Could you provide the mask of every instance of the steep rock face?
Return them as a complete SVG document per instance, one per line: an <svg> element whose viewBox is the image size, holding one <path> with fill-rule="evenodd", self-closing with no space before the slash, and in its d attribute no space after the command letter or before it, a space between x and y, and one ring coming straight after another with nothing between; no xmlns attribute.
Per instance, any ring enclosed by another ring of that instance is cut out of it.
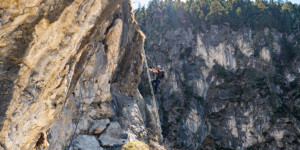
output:
<svg viewBox="0 0 300 150"><path fill-rule="evenodd" d="M147 116L138 109L147 105L137 89L141 73L143 58L141 52L144 38L132 16L130 2L126 0L80 0L12 1L0 1L0 47L0 99L0 149L28 149L39 148L40 143L49 143L48 149L62 149L66 148L79 149L87 145L101 149L101 140L96 140L106 127L121 123L119 131L125 134L117 138L127 141L132 141L137 139L144 140L148 138L146 128L157 130L147 126L147 118L152 118L151 114ZM116 94L126 98L136 110L132 113L133 109L127 110L129 114L126 120L118 115L118 111L115 106L122 102L116 100ZM129 125L131 120L136 114L140 114L137 119L136 125L142 131L136 131L125 126L122 122L127 121ZM137 137L139 132L144 132L145 137ZM96 128L97 132L90 132L90 128ZM100 121L104 119L110 119L110 121ZM160 135L159 129L155 134ZM138 107L137 103L144 103ZM42 137L47 134L47 139ZM132 134L131 138L127 134ZM114 104L110 103L113 99ZM145 110L151 111L151 108Z"/></svg>
<svg viewBox="0 0 300 150"><path fill-rule="evenodd" d="M204 30L191 24L181 22L175 25L157 12L147 17L146 24L140 25L147 37L145 47L148 58L153 67L160 64L166 73L166 78L162 82L158 91L157 98L160 104L160 115L165 143L168 148L187 149L212 149L221 148L242 149L249 148L276 149L285 148L296 149L299 145L300 130L299 117L299 55L287 62L282 61L283 54L282 43L284 35L273 29L267 29L255 32L248 28L243 28L235 31L226 25L212 26ZM142 82L139 88L143 96L150 96L147 82ZM263 37L259 42L261 47L254 49L254 34ZM297 42L294 35L289 35L288 43L293 46ZM143 73L143 79L147 74Z"/></svg>

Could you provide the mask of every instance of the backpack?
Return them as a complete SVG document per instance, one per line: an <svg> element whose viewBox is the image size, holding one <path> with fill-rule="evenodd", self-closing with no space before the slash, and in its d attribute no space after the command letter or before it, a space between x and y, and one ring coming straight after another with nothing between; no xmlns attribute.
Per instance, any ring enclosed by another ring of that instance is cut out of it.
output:
<svg viewBox="0 0 300 150"><path fill-rule="evenodd" d="M165 76L165 74L163 70L161 70L160 73L159 79L163 79Z"/></svg>

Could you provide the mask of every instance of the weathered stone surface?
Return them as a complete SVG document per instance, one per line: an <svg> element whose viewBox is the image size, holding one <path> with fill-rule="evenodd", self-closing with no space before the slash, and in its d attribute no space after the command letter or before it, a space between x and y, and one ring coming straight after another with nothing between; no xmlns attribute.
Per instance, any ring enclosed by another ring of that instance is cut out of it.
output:
<svg viewBox="0 0 300 150"><path fill-rule="evenodd" d="M96 137L95 136L85 135L79 135L73 142L71 148L69 149L74 150L103 150L103 149L100 145Z"/></svg>
<svg viewBox="0 0 300 150"><path fill-rule="evenodd" d="M99 139L101 143L102 146L119 146L127 143L127 138L128 136L124 130L122 130L120 124L117 122L111 122L105 131L100 135Z"/></svg>
<svg viewBox="0 0 300 150"><path fill-rule="evenodd" d="M128 133L128 140L131 141L135 141L139 139L149 140L150 139L155 137L156 136L158 137L161 142L162 140L161 129L159 125L156 121L155 118L154 109L149 102L145 101L138 91L136 90L133 96L134 98L128 96L120 93L118 92L114 92L113 96L112 107L113 107L116 114L117 115L113 118L116 120L120 123L123 128Z"/></svg>
<svg viewBox="0 0 300 150"><path fill-rule="evenodd" d="M110 107L109 103L101 103L100 106L96 104L94 104L90 105L87 109L87 113L89 114L91 118L95 120L97 119L110 118L114 115Z"/></svg>
<svg viewBox="0 0 300 150"><path fill-rule="evenodd" d="M111 107L112 93L111 89L113 84L125 95L132 95L137 89L142 68L143 57L141 51L145 37L141 33L131 14L130 0L116 0L112 1L106 0L69 0L25 1L0 1L0 48L0 125L0 146L6 149L33 149L39 138L40 133L48 132L47 139L50 145L47 149L65 149L71 142L72 137L88 134L94 120L113 118L115 114Z"/></svg>
<svg viewBox="0 0 300 150"><path fill-rule="evenodd" d="M234 31L227 26L212 26L202 31L192 25L173 28L157 28L158 23L163 26L166 18L154 16L155 20L146 20L145 32L148 37L146 44L146 52L151 66L162 65L166 75L159 88L157 104L162 124L158 124L152 102L149 100L149 86L144 73L143 80L138 91L144 58L141 52L145 38L132 16L130 0L28 0L5 0L0 2L0 149L10 150L45 149L67 149L72 142L72 149L101 149L99 143L108 148L119 148L127 142L139 140L146 142L151 149L163 149L162 142L169 149L215 149L219 148L242 149L295 149L299 148L300 110L299 100L300 66L299 56L287 64L278 65L274 59L280 59L284 51L281 41L284 35L272 29L266 29L261 33L273 36L272 47L264 46L256 52L252 46L252 30L245 27ZM294 36L290 36L289 41L297 40ZM40 143L49 143L45 148Z"/></svg>
<svg viewBox="0 0 300 150"><path fill-rule="evenodd" d="M283 47L282 42L283 34L273 29L265 29L261 31L254 31L248 28L232 29L227 25L214 25L210 26L200 25L202 29L190 22L188 23L180 19L175 22L170 22L161 12L157 11L142 21L141 27L147 37L145 47L146 52L150 66L161 65L166 75L165 79L161 81L157 96L160 113L164 143L167 149L216 149L220 148L239 149L253 148L258 149L267 149L269 144L271 149L294 149L298 144L299 132L294 132L299 129L298 122L300 109L297 98L299 87L299 56L295 56L293 60L288 60L288 63L283 63ZM258 33L265 37L272 36L272 40L262 42L268 42L270 46L263 46L259 49L253 49L253 36ZM142 81L139 88L143 97L150 97L149 87L145 71L142 75ZM292 38L290 44L296 45L298 39ZM287 126L282 120L289 122ZM292 33L297 36L300 33Z"/></svg>
<svg viewBox="0 0 300 150"><path fill-rule="evenodd" d="M110 122L109 119L103 119L101 120L94 120L92 123L92 125L89 131L91 135L92 134L98 134L102 132L107 126L108 123Z"/></svg>

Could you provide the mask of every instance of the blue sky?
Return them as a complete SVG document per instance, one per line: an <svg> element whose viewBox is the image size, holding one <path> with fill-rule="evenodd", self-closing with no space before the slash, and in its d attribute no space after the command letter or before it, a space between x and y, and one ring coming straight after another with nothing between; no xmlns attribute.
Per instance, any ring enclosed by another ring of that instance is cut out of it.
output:
<svg viewBox="0 0 300 150"><path fill-rule="evenodd" d="M141 7L142 6L147 6L150 0L131 0L133 8L133 9L137 9L140 2ZM291 1L292 3L296 3L300 4L300 0L288 0ZM181 0L184 1L186 0Z"/></svg>

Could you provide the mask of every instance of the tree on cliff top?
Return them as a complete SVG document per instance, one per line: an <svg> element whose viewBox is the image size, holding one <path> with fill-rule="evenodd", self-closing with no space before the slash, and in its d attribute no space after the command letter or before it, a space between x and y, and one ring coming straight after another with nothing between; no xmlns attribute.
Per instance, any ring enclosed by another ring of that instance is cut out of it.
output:
<svg viewBox="0 0 300 150"><path fill-rule="evenodd" d="M243 27L247 27L260 30L266 27L276 29L282 32L292 33L293 32L300 32L300 8L298 4L293 4L289 2L275 1L260 0L255 2L248 0L187 0L187 2L166 0L154 0L149 3L149 7L145 10L147 15L140 13L146 13L141 8L136 11L135 12L138 22L142 23L146 20L156 19L161 18L163 22L158 23L171 27L179 24L184 25L188 25L191 23L195 25L204 25L209 26L212 24L219 25L227 23L234 29L237 29Z"/></svg>
<svg viewBox="0 0 300 150"><path fill-rule="evenodd" d="M218 0L213 0L211 3L210 7L210 11L206 17L206 21L209 21L213 23L214 24L218 24L222 22L224 17L222 16L225 15L225 10L224 8Z"/></svg>

